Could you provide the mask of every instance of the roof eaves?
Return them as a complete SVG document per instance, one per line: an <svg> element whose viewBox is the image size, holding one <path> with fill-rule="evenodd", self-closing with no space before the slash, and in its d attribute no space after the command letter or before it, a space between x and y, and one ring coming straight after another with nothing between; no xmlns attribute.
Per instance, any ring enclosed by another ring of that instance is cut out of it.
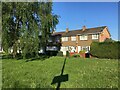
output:
<svg viewBox="0 0 120 90"><path fill-rule="evenodd" d="M109 32L107 25L106 28L111 38L110 30Z"/></svg>
<svg viewBox="0 0 120 90"><path fill-rule="evenodd" d="M78 34L76 35L80 35L91 34L98 34L102 32L96 32L94 33L90 33Z"/></svg>

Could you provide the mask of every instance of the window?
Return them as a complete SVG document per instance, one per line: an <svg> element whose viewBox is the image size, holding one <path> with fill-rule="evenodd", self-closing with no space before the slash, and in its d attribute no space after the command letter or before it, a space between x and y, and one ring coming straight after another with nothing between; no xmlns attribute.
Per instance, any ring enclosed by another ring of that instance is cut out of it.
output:
<svg viewBox="0 0 120 90"><path fill-rule="evenodd" d="M48 42L52 42L52 38L50 37L49 36Z"/></svg>
<svg viewBox="0 0 120 90"><path fill-rule="evenodd" d="M56 42L60 42L60 37L58 36L54 38L56 39L55 40Z"/></svg>
<svg viewBox="0 0 120 90"><path fill-rule="evenodd" d="M66 47L61 47L61 50L59 51L68 51L68 48L70 47L64 46Z"/></svg>
<svg viewBox="0 0 120 90"><path fill-rule="evenodd" d="M82 50L88 52L89 52L90 48L90 46L82 46Z"/></svg>
<svg viewBox="0 0 120 90"><path fill-rule="evenodd" d="M92 37L92 39L98 39L98 34L93 34Z"/></svg>
<svg viewBox="0 0 120 90"><path fill-rule="evenodd" d="M55 46L47 46L46 49L48 51L57 51L59 49Z"/></svg>
<svg viewBox="0 0 120 90"><path fill-rule="evenodd" d="M71 36L71 41L76 41L76 36Z"/></svg>
<svg viewBox="0 0 120 90"><path fill-rule="evenodd" d="M68 41L68 37L62 37L62 41Z"/></svg>
<svg viewBox="0 0 120 90"><path fill-rule="evenodd" d="M70 52L76 52L76 47L74 46L69 46L69 48L68 48Z"/></svg>
<svg viewBox="0 0 120 90"><path fill-rule="evenodd" d="M88 36L86 35L81 35L80 38L80 40L87 40Z"/></svg>

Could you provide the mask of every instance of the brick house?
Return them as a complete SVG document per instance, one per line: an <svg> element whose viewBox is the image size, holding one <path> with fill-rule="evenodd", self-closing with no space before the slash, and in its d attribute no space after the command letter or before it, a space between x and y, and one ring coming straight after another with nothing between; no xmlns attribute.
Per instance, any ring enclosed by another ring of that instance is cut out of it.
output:
<svg viewBox="0 0 120 90"><path fill-rule="evenodd" d="M87 53L90 49L90 46L93 41L104 42L105 40L110 38L111 36L107 26L96 27L92 28L86 28L86 26L83 26L82 29L74 30L69 30L67 27L66 30L63 32L53 32L53 33L48 40L48 43L46 47L46 51L59 51L59 50L63 52L63 55L66 55L66 51L68 51L72 53L72 52L75 53L73 52L79 53L81 51L85 50ZM42 49L40 49L39 53L44 53L43 47ZM1 44L0 45L0 52L4 52L3 51Z"/></svg>
<svg viewBox="0 0 120 90"><path fill-rule="evenodd" d="M59 32L61 33L56 33L51 35L48 40L47 46L46 47L46 51L59 51L61 46L61 36L63 32Z"/></svg>
<svg viewBox="0 0 120 90"><path fill-rule="evenodd" d="M90 46L93 41L103 42L107 39L111 37L110 33L109 33L108 28L109 27L105 26L90 28L86 28L86 26L83 26L82 29L74 30L70 30L67 28L65 32L54 32L53 35L61 35L61 47L60 51L62 51L64 55L66 55L66 51L79 53L81 50L85 50L87 53L90 49Z"/></svg>

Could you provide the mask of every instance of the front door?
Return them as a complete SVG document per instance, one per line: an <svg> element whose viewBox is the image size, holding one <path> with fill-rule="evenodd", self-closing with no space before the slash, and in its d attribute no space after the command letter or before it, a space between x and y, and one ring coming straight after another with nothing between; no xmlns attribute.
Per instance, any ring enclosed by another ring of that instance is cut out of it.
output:
<svg viewBox="0 0 120 90"><path fill-rule="evenodd" d="M78 46L78 54L81 50L81 46Z"/></svg>

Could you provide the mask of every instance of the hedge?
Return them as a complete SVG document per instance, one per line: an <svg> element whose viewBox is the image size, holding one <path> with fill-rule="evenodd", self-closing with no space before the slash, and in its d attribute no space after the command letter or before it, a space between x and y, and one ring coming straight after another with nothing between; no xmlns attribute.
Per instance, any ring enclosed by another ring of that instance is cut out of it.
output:
<svg viewBox="0 0 120 90"><path fill-rule="evenodd" d="M105 58L112 59L116 59L120 58L119 51L120 42L119 41L116 41L112 42L93 42L91 45L91 50L90 51L91 55L99 58Z"/></svg>
<svg viewBox="0 0 120 90"><path fill-rule="evenodd" d="M75 54L71 56L77 58L81 56L79 54Z"/></svg>
<svg viewBox="0 0 120 90"><path fill-rule="evenodd" d="M63 56L63 52L62 51L58 51L57 56Z"/></svg>

